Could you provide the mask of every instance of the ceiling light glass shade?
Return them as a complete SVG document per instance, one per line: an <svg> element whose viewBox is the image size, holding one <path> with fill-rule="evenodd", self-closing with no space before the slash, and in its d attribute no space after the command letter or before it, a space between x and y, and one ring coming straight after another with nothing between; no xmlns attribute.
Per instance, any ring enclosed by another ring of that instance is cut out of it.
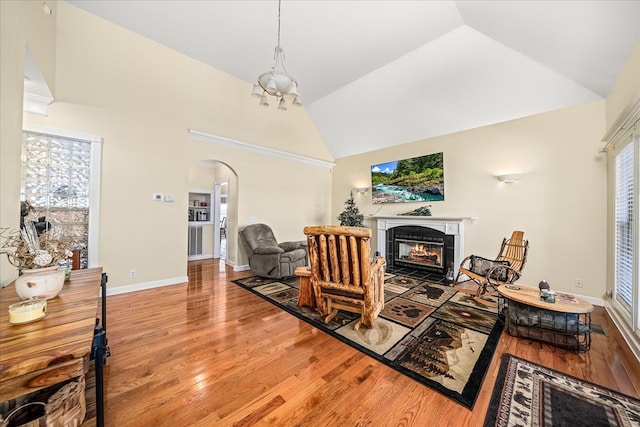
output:
<svg viewBox="0 0 640 427"><path fill-rule="evenodd" d="M267 97L264 93L261 97L259 104L259 105L267 107L269 107L269 105Z"/></svg>
<svg viewBox="0 0 640 427"><path fill-rule="evenodd" d="M297 84L295 80L294 80L291 85L291 87L289 91L289 94L294 96L298 96L299 94L297 90Z"/></svg>
<svg viewBox="0 0 640 427"><path fill-rule="evenodd" d="M301 102L299 96L296 96L293 100L293 105L300 106L303 104Z"/></svg>
<svg viewBox="0 0 640 427"><path fill-rule="evenodd" d="M275 75L271 74L268 79L268 81L267 85L265 89L269 94L274 95L278 92L278 89L276 85L274 76Z"/></svg>
<svg viewBox="0 0 640 427"><path fill-rule="evenodd" d="M253 86L252 93L251 95L255 97L261 97L262 93L262 91L260 87L256 82Z"/></svg>
<svg viewBox="0 0 640 427"><path fill-rule="evenodd" d="M279 111L280 110L286 111L287 109L285 99L282 97L280 100L278 107Z"/></svg>

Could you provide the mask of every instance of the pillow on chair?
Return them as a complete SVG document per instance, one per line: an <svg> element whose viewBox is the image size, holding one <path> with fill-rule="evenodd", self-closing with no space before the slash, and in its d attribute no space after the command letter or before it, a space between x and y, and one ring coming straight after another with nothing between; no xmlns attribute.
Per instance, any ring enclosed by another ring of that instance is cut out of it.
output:
<svg viewBox="0 0 640 427"><path fill-rule="evenodd" d="M501 265L509 267L510 265L509 261L497 261L484 258L479 256L471 255L470 260L470 271L476 274L484 276L492 269ZM499 269L492 273L490 278L496 280L503 282L507 280L507 269Z"/></svg>

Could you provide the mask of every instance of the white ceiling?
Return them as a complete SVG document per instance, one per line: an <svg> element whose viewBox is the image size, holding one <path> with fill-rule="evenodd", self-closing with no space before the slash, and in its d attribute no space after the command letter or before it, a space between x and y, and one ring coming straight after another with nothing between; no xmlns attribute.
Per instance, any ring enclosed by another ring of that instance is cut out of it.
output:
<svg viewBox="0 0 640 427"><path fill-rule="evenodd" d="M281 13L281 45L285 50L287 71L298 79L302 101L333 156L337 158L553 110L606 97L636 42L640 39L640 1L400 1L322 1L284 0ZM277 36L277 0L239 1L68 0L72 4L251 83L272 65Z"/></svg>

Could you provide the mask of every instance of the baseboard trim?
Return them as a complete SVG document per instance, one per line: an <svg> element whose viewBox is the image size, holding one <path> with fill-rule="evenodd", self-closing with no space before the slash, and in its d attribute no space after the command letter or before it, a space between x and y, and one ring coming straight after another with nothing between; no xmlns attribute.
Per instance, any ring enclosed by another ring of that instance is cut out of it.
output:
<svg viewBox="0 0 640 427"><path fill-rule="evenodd" d="M243 271L247 271L251 269L249 265L239 265L241 266L236 265L228 264L233 266L233 271L238 272Z"/></svg>
<svg viewBox="0 0 640 427"><path fill-rule="evenodd" d="M115 295L138 291L151 289L159 287L180 284L189 282L187 275L182 277L170 278L157 281L147 282L130 285L111 287L107 286L107 296Z"/></svg>
<svg viewBox="0 0 640 427"><path fill-rule="evenodd" d="M574 294L575 296L588 302L595 306L597 306L604 307L605 305L604 299L600 298L596 298L577 294Z"/></svg>
<svg viewBox="0 0 640 427"><path fill-rule="evenodd" d="M630 348L636 358L640 363L640 339L633 331L626 321L620 314L612 305L607 303L605 305L605 309L609 315L615 325L621 334L623 338Z"/></svg>
<svg viewBox="0 0 640 427"><path fill-rule="evenodd" d="M213 254L200 254L198 255L194 255L188 256L188 261L202 260L206 259L210 259L214 258Z"/></svg>

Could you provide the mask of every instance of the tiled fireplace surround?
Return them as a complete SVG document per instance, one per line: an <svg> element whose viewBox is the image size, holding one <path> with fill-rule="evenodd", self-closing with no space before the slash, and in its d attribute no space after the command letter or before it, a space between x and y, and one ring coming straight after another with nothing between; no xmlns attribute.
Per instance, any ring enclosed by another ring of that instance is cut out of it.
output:
<svg viewBox="0 0 640 427"><path fill-rule="evenodd" d="M453 253L453 260L446 261L452 264L454 277L463 258L464 248L464 221L472 218L456 217L435 217L413 216L376 216L376 250L380 256L387 258L387 262L391 263L387 257L387 235L388 231L394 228L402 226L427 227L453 237L454 248ZM442 274L445 274L449 266L445 265Z"/></svg>

